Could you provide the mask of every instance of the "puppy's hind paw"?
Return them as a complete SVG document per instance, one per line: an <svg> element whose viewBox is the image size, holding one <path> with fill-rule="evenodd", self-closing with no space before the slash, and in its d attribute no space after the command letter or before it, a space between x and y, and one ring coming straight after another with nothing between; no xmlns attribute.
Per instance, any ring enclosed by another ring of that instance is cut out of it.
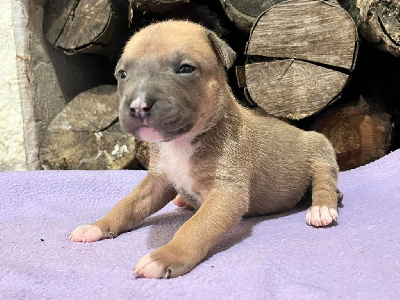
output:
<svg viewBox="0 0 400 300"><path fill-rule="evenodd" d="M326 206L311 206L308 210L306 216L306 221L308 225L317 227L326 226L331 224L335 221L336 221L338 216L338 212L336 208L329 208Z"/></svg>
<svg viewBox="0 0 400 300"><path fill-rule="evenodd" d="M70 237L70 241L73 242L81 242L86 243L98 241L106 237L98 226L92 225L83 225L78 227L71 233Z"/></svg>

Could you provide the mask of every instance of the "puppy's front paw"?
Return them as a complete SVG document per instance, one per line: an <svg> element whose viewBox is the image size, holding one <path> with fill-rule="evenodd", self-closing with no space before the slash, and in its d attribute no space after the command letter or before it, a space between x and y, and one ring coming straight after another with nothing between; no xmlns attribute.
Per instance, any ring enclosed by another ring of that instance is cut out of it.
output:
<svg viewBox="0 0 400 300"><path fill-rule="evenodd" d="M133 273L139 277L152 278L170 278L179 276L187 273L196 265L197 261L191 257L174 248L171 244L167 244L152 253L147 255L140 259L136 265Z"/></svg>
<svg viewBox="0 0 400 300"><path fill-rule="evenodd" d="M82 243L88 242L86 243L98 241L106 237L101 230L100 227L93 225L82 225L78 227L71 233L70 240L72 242L84 242Z"/></svg>
<svg viewBox="0 0 400 300"><path fill-rule="evenodd" d="M332 222L337 220L338 214L337 209L335 208L329 208L326 206L311 206L308 210L306 216L306 220L308 225L317 227L330 225Z"/></svg>

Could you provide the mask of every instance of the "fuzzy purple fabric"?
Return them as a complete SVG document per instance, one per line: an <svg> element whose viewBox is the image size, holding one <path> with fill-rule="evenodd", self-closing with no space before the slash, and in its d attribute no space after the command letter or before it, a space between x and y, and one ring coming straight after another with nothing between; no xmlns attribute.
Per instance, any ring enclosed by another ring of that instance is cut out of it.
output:
<svg viewBox="0 0 400 300"><path fill-rule="evenodd" d="M71 231L79 225L92 222L103 216L145 176L145 171L45 171L0 173L0 299L339 299L400 299L400 228L399 224L400 202L400 149L371 164L340 174L340 190L344 193L343 206L339 212L338 226L316 229L305 224L305 211L298 209L284 214L246 219L229 231L204 261L188 274L174 279L164 280L137 279L132 274L133 265L144 255L170 241L176 231L193 213L170 204L158 213L145 220L137 230L124 234L113 240L105 240L91 244L71 243L68 239Z"/></svg>

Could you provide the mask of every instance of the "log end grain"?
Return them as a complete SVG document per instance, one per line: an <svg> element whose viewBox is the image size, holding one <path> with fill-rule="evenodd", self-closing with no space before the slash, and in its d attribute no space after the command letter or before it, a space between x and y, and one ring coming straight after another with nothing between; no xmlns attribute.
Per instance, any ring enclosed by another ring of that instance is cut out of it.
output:
<svg viewBox="0 0 400 300"><path fill-rule="evenodd" d="M348 78L347 74L309 63L292 59L284 59L275 61L249 64L245 66L247 87L251 97L260 106L269 113L279 117L283 117L295 120L299 120L314 114L321 110L339 95Z"/></svg>
<svg viewBox="0 0 400 300"><path fill-rule="evenodd" d="M387 154L391 145L392 129L391 115L370 106L362 99L356 104L347 104L344 106L330 110L321 115L313 124L312 129L324 134L332 143L336 153L339 166L341 171L352 169L369 163Z"/></svg>

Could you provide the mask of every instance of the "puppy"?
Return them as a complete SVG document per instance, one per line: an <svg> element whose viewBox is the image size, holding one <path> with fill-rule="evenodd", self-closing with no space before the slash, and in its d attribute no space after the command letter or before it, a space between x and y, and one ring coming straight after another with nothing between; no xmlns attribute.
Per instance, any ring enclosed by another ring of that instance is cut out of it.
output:
<svg viewBox="0 0 400 300"><path fill-rule="evenodd" d="M119 119L123 130L142 140L150 142L150 164L147 176L127 197L122 200L103 218L92 224L79 226L71 235L71 242L92 242L111 237L133 229L145 218L162 208L179 194L182 200L198 211L176 232L171 242L144 257L136 264L134 274L148 278L175 277L187 273L203 259L209 250L227 230L239 222L243 216L270 214L290 209L300 200L308 187L312 187L312 206L307 210L306 221L311 226L327 226L337 219L337 193L338 169L333 148L324 136L315 132L306 132L271 117L257 115L238 104L227 83L225 68L231 67L235 58L235 52L213 33L199 25L185 21L167 21L151 25L138 32L130 39L116 68L120 101Z"/></svg>

